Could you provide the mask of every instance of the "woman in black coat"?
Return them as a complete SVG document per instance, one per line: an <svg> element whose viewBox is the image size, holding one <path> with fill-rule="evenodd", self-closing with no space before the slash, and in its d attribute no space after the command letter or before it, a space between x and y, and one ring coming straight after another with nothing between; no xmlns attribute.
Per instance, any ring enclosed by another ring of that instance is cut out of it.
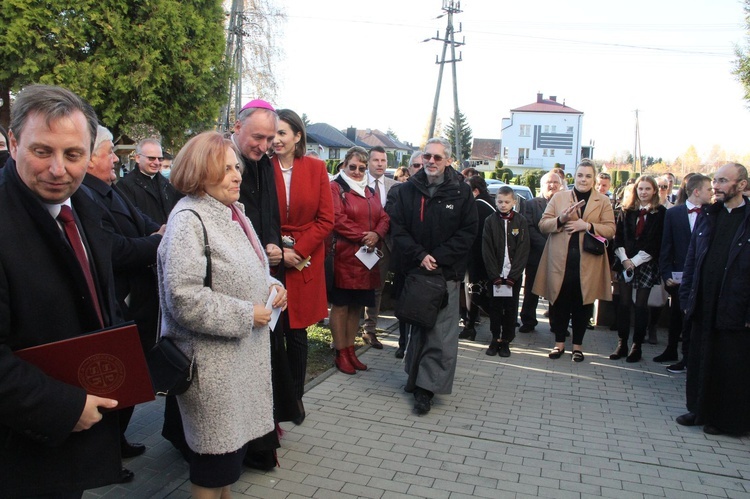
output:
<svg viewBox="0 0 750 499"><path fill-rule="evenodd" d="M476 336L475 325L477 321L480 308L488 312L489 298L488 278L482 255L482 242L484 223L485 219L496 212L484 178L476 175L467 179L466 183L471 187L476 203L478 218L478 231L470 252L465 280L470 300L468 315L463 331L459 334L459 338L474 341Z"/></svg>
<svg viewBox="0 0 750 499"><path fill-rule="evenodd" d="M641 175L635 182L634 195L623 201L622 210L623 215L619 218L614 242L616 261L612 268L620 274L618 283L620 294L618 317L618 332L619 340L616 350L610 355L610 359L615 360L625 356L627 362L638 362L641 358L641 345L645 337L648 324L648 299L652 287L659 284L661 279L658 264L666 208L660 204L657 184L653 177ZM633 289L635 289L635 321L632 347L628 353L628 342Z"/></svg>

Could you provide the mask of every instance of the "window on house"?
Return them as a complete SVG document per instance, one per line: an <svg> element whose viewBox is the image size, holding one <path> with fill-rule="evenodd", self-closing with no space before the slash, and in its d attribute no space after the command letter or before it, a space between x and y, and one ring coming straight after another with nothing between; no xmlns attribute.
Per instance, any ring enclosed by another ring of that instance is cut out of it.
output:
<svg viewBox="0 0 750 499"><path fill-rule="evenodd" d="M329 158L327 159L340 159L340 149L338 148L330 148L329 151Z"/></svg>
<svg viewBox="0 0 750 499"><path fill-rule="evenodd" d="M552 149L550 151L550 157L554 157L555 155L555 151L556 150Z"/></svg>
<svg viewBox="0 0 750 499"><path fill-rule="evenodd" d="M529 158L529 148L519 148L518 151L518 164L524 164L524 160Z"/></svg>
<svg viewBox="0 0 750 499"><path fill-rule="evenodd" d="M530 136L530 130L531 126L529 125L521 125L519 126L520 130L520 136Z"/></svg>
<svg viewBox="0 0 750 499"><path fill-rule="evenodd" d="M550 129L549 125L545 125L543 131L543 133L549 133L549 127Z"/></svg>
<svg viewBox="0 0 750 499"><path fill-rule="evenodd" d="M565 154L568 155L572 155L572 150L569 149L565 151Z"/></svg>
<svg viewBox="0 0 750 499"><path fill-rule="evenodd" d="M548 149L543 149L543 156L546 157L548 156Z"/></svg>
<svg viewBox="0 0 750 499"><path fill-rule="evenodd" d="M504 148L503 149L503 157L506 158L508 157L509 152L507 147L506 147Z"/></svg>
<svg viewBox="0 0 750 499"><path fill-rule="evenodd" d="M568 133L572 134L574 130L574 127L572 126L568 126L567 129L567 133Z"/></svg>

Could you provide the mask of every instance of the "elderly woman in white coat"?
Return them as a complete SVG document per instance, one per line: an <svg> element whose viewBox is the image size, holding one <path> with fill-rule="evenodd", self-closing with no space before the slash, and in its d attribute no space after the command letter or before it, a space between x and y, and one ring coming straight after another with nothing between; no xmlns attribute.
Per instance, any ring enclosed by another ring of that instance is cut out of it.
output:
<svg viewBox="0 0 750 499"><path fill-rule="evenodd" d="M165 234L158 251L159 290L162 312L161 335L171 337L186 355L194 356L196 369L191 387L178 398L187 443L190 448L190 477L194 498L226 498L231 496L229 486L239 478L245 453L255 445L278 445L274 421L268 324L272 313L265 305L273 288L278 292L272 306L285 308L286 292L279 282L270 277L268 263L254 230L238 201L241 170L239 155L232 143L215 132L206 132L191 139L175 158L171 172L171 183L187 196L178 202L170 216ZM207 272L207 259L204 252L204 226L211 250L210 288L203 283Z"/></svg>

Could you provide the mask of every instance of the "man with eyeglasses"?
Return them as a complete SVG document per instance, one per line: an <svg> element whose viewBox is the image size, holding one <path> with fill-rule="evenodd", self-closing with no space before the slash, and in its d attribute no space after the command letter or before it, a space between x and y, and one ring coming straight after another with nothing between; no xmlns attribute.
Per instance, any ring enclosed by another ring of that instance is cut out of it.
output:
<svg viewBox="0 0 750 499"><path fill-rule="evenodd" d="M158 140L150 138L139 142L136 147L136 158L137 167L120 180L117 185L122 192L142 213L146 215L159 225L166 224L170 212L182 196L161 173L163 156L161 144Z"/></svg>
<svg viewBox="0 0 750 499"><path fill-rule="evenodd" d="M750 215L749 200L742 195L748 184L747 168L737 163L729 163L721 167L715 174L712 184L716 203L702 208L695 223L687 255L679 293L686 320L692 320L686 386L686 404L689 412L678 417L675 422L684 426L704 425L703 429L708 435L727 434L738 435L750 431L750 399L747 395L747 381L750 377L750 363L747 356L750 351Z"/></svg>
<svg viewBox="0 0 750 499"><path fill-rule="evenodd" d="M458 353L458 331L455 326L459 319L459 288L466 272L467 258L478 228L478 216L471 187L463 181L463 177L450 166L452 151L450 143L442 138L428 139L422 158L423 168L394 190L386 208L391 218L391 234L399 253L400 271L405 274L423 269L429 271L440 270L447 283L448 305L439 311L434 328L427 332L412 327L406 353L405 371L409 374L405 390L414 393L416 414L422 415L429 412L434 394L451 394Z"/></svg>
<svg viewBox="0 0 750 499"><path fill-rule="evenodd" d="M525 271L524 298L520 315L522 323L518 331L522 333L528 333L534 330L538 322L536 318L536 312L539 296L532 292L537 269L549 234L544 234L539 230L538 225L550 200L553 195L563 189L563 182L557 173L547 172L540 180L541 191L539 196L522 203L521 212L529 223L530 250Z"/></svg>

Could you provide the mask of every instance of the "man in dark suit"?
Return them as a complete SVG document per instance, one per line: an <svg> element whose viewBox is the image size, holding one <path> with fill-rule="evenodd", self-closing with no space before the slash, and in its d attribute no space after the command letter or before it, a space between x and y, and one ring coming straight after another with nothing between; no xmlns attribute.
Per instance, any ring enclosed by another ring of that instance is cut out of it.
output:
<svg viewBox="0 0 750 499"><path fill-rule="evenodd" d="M520 313L521 325L518 332L525 333L533 331L538 323L536 313L539 297L532 292L536 273L548 236L539 231L538 224L546 208L550 198L563 187L562 180L556 173L548 172L540 180L541 191L539 196L521 203L520 211L528 221L529 225L530 249L525 271L524 298Z"/></svg>
<svg viewBox="0 0 750 499"><path fill-rule="evenodd" d="M107 220L114 230L112 255L116 298L125 319L135 321L138 327L141 343L145 354L155 345L159 305L158 290L154 271L157 250L166 225L160 226L144 215L111 183L115 180L114 167L117 157L113 151L114 147L112 134L104 127L98 126L94 147L82 187L107 213ZM119 411L121 431L121 451L123 458L135 457L145 452L145 445L138 443L129 443L124 436L134 409L129 407Z"/></svg>
<svg viewBox="0 0 750 499"><path fill-rule="evenodd" d="M13 351L78 336L121 321L115 301L111 262L111 233L102 226L104 212L84 193L78 190L87 168L97 124L96 114L90 106L70 91L57 87L35 85L23 88L14 101L9 135L11 158L0 174L0 346L0 487L2 496L80 497L83 490L121 481L120 438L117 415L103 410L116 408L117 401L87 394L85 390L50 378L36 367L17 358Z"/></svg>
<svg viewBox="0 0 750 499"><path fill-rule="evenodd" d="M118 183L118 187L125 196L144 214L160 225L165 224L172 209L182 196L161 173L161 163L163 156L161 144L155 139L144 139L136 145L136 158L137 166Z"/></svg>
<svg viewBox="0 0 750 499"><path fill-rule="evenodd" d="M685 204L672 207L666 211L659 264L664 283L671 299L668 343L664 352L652 359L656 362L673 362L678 360L678 344L681 334L683 339L683 360L676 364L670 365L667 369L671 372L679 373L684 372L687 358L689 337L689 323L683 320L683 313L679 301L679 293L681 278L693 228L702 206L710 203L712 191L710 178L700 174L695 174L687 181L686 188L688 196Z"/></svg>
<svg viewBox="0 0 750 499"><path fill-rule="evenodd" d="M362 338L365 343L377 349L382 349L383 345L376 336L376 328L379 315L382 295L390 265L391 253L391 243L390 236L388 236L380 247L383 254L379 264L381 284L375 291L375 305L371 307L365 307ZM380 200L383 207L385 207L389 190L398 182L385 176L387 165L387 155L385 149L379 145L370 149L368 164L368 186L372 188Z"/></svg>
<svg viewBox="0 0 750 499"><path fill-rule="evenodd" d="M727 163L717 170L712 181L714 203L703 207L695 223L685 262L680 290L680 302L687 320L691 321L690 341L686 385L686 406L689 412L676 418L677 423L684 426L703 425L703 432L710 435L724 434L741 435L750 431L750 404L745 385L750 376L750 364L746 358L750 347L750 244L746 243L750 236L750 200L742 195L748 184L747 168L737 163Z"/></svg>

